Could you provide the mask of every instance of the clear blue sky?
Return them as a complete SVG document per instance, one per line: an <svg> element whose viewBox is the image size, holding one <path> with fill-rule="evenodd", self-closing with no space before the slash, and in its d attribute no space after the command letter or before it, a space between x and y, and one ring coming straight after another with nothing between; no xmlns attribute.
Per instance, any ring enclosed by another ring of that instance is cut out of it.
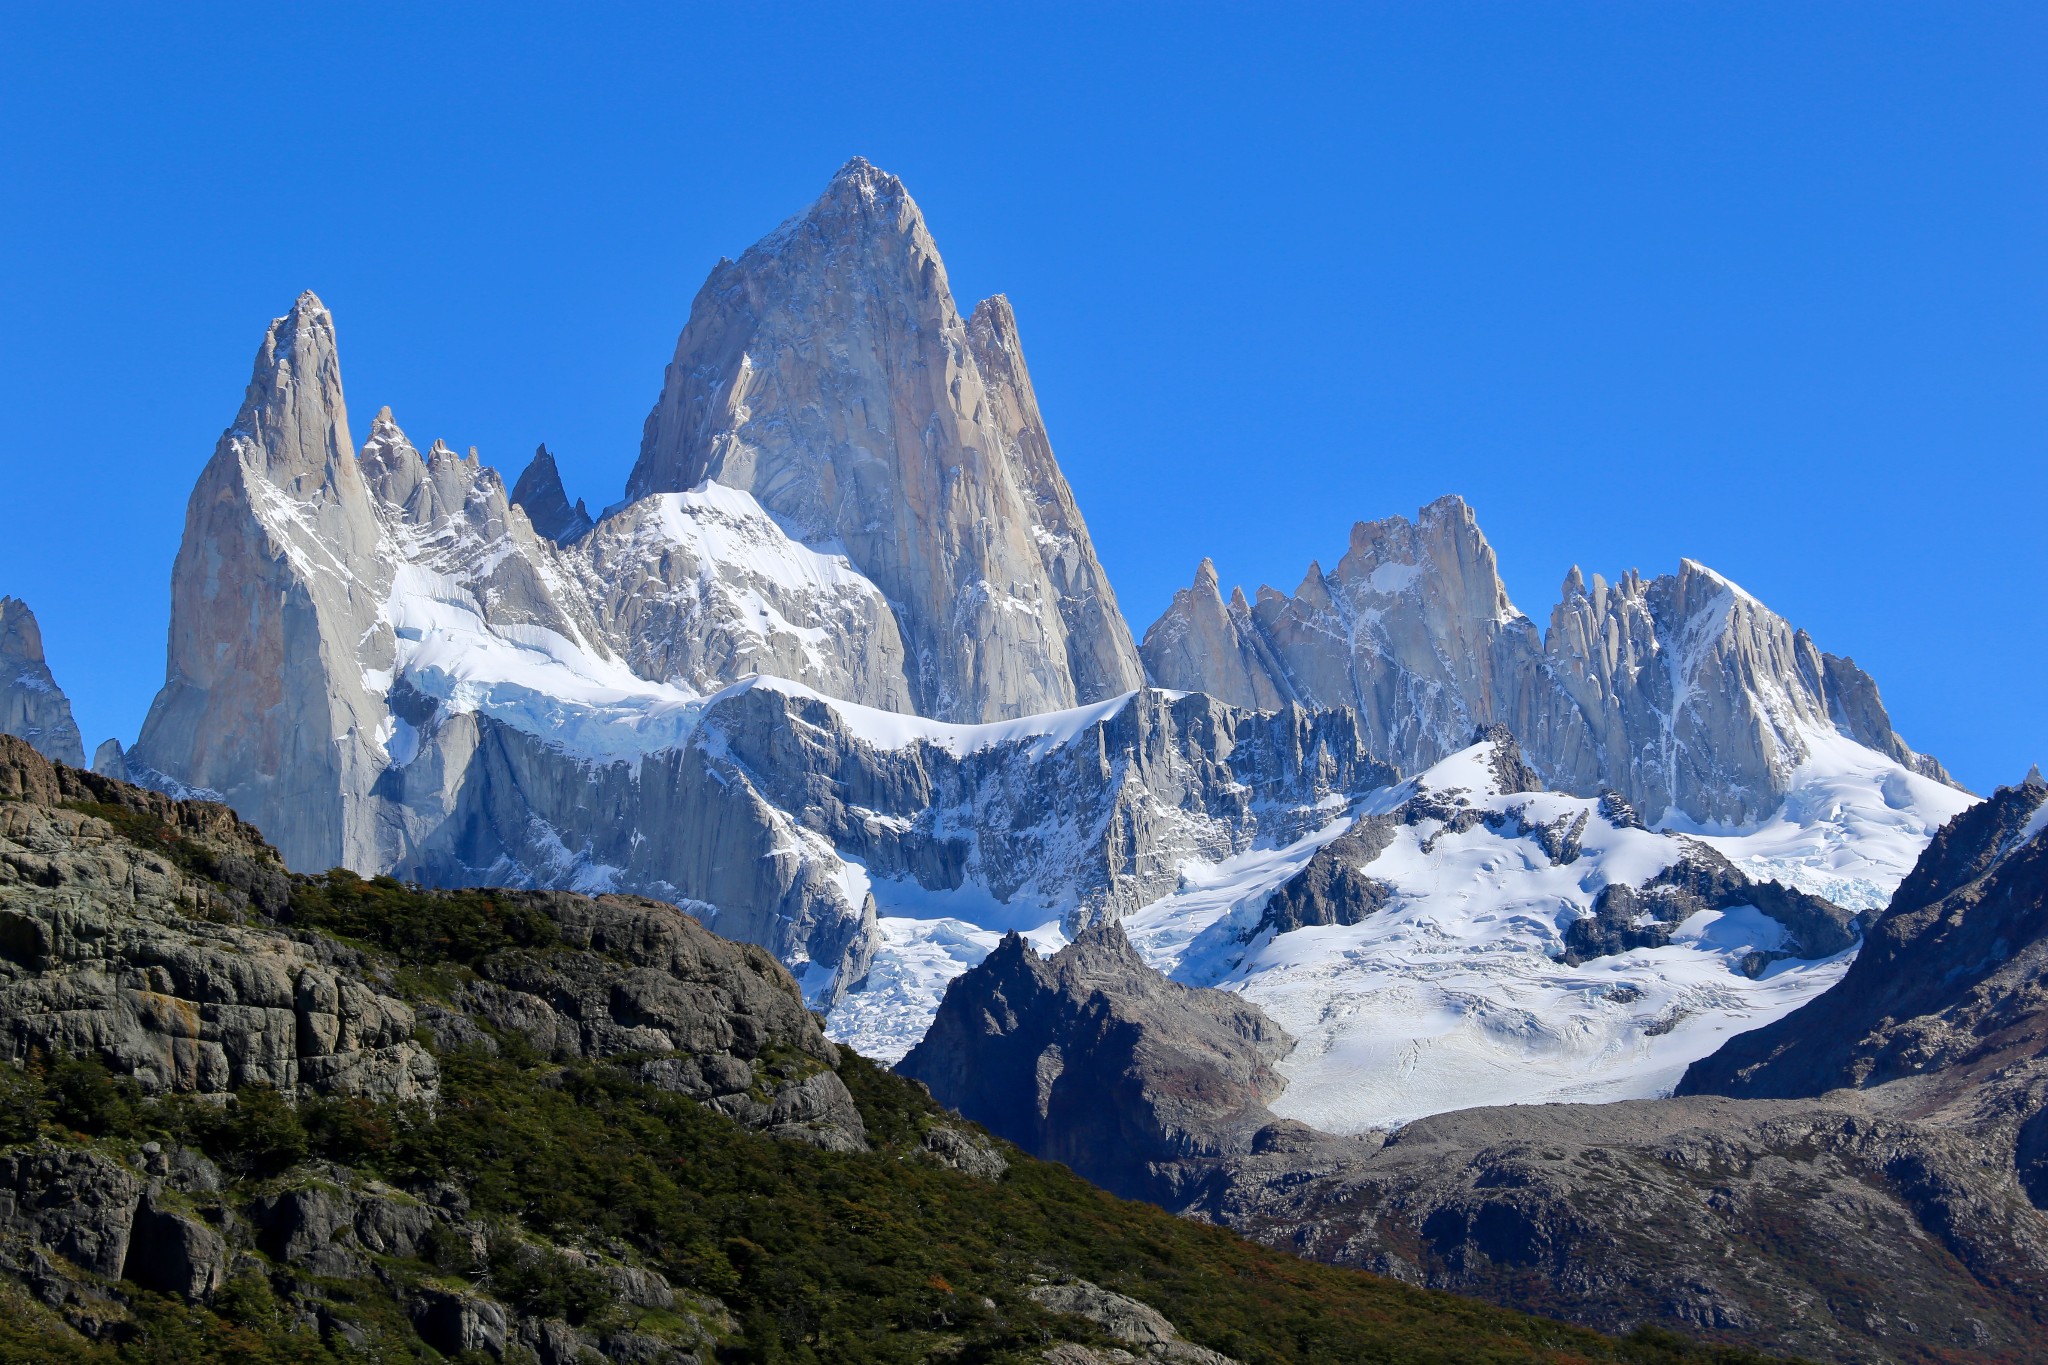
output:
<svg viewBox="0 0 2048 1365"><path fill-rule="evenodd" d="M925 208L963 302L1011 294L1054 440L1134 628L1141 631L1207 553L1229 581L1294 588L1311 556L1334 562L1350 524L1458 491L1475 503L1519 606L1544 620L1566 569L1668 571L1686 554L1721 569L1877 676L1901 731L1981 790L2048 758L2048 608L2041 539L2048 502L2048 5L1935 3L946 6L95 6L5 2L0 9L0 589L31 601L88 740L133 737L162 674L169 572L191 483L236 409L263 326L309 286L335 309L356 439L387 402L415 440L477 446L510 476L543 439L593 507L617 498L686 307L708 269L808 202L852 153L899 173Z"/></svg>

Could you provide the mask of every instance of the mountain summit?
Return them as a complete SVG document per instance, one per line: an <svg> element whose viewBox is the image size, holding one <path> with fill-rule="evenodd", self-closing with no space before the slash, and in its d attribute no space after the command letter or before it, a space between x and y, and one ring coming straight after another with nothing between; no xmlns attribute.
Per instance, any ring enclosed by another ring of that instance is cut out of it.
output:
<svg viewBox="0 0 2048 1365"><path fill-rule="evenodd" d="M748 493L805 545L841 547L851 564L898 607L913 697L921 715L971 723L1060 709L1129 691L1142 682L1142 666L1069 489L1052 457L1007 300L992 300L963 320L921 211L898 179L857 158L838 171L819 200L733 261L721 262L698 293L646 428L627 498L694 489L707 479Z"/></svg>

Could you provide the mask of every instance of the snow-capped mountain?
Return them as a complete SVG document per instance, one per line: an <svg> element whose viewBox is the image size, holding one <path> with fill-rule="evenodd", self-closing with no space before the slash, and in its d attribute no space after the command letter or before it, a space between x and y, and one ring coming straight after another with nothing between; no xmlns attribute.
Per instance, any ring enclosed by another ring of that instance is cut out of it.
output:
<svg viewBox="0 0 2048 1365"><path fill-rule="evenodd" d="M1838 980L1859 937L1850 912L1807 892L1748 876L1709 840L1651 829L1615 794L1592 799L1545 791L1504 729L1397 785L1368 795L1354 809L1293 846L1255 855L1123 919L1136 950L1176 980L1243 993L1300 1042L1281 1068L1291 1083L1275 1110L1329 1131L1356 1131L1474 1105L1639 1098L1663 1092L1733 1032L1769 1023ZM1968 798L1918 777L1927 810L1958 810Z"/></svg>
<svg viewBox="0 0 2048 1365"><path fill-rule="evenodd" d="M1893 731L1873 681L1850 660L1830 654L1731 581L1688 559L1675 574L1646 581L1632 571L1613 583L1571 569L1545 632L1511 603L1473 511L1458 497L1442 498L1407 518L1358 523L1334 572L1313 563L1293 597L1263 586L1251 604L1238 589L1226 604L1210 562L1146 633L1141 652L1157 685L1201 691L1240 705L1354 705L1376 747L1406 771L1424 767L1464 747L1476 728L1505 723L1549 785L1584 796L1616 789L1652 822L1672 813L1695 822L1739 827L1772 817L1815 752L1813 736L1843 736L1912 773L1947 782L1939 762L1912 751Z"/></svg>
<svg viewBox="0 0 2048 1365"><path fill-rule="evenodd" d="M387 409L353 442L332 316L308 293L264 337L244 404L196 485L174 574L167 681L122 772L184 794L217 794L265 831L295 869L342 865L444 885L496 883L659 895L789 963L841 1038L888 1059L917 1042L949 982L1016 928L1049 948L1087 924L1128 916L1148 956L1250 993L1293 982L1275 1014L1328 1001L1330 1076L1289 1087L1296 1100L1376 1072L1338 1016L1369 996L1436 1002L1374 1017L1411 1040L1459 1010L1486 1022L1478 1049L1424 1048L1438 1096L1458 1103L1519 1057L1533 1092L1638 1093L1682 1064L1695 1036L1793 1004L1849 941L1783 928L1759 892L1665 924L1655 878L1716 846L1741 867L1859 907L1882 898L1961 795L1892 734L1873 685L1728 582L1689 562L1675 579L1572 582L1545 638L1510 605L1470 510L1456 500L1359 529L1338 572L1227 605L1209 568L1147 635L1142 666L1047 438L1008 302L993 298L962 318L918 209L895 179L855 160L811 208L711 273L666 372L625 500L591 520L543 448L509 494L497 470L436 440L423 455ZM1465 762L1477 726L1501 722L1521 738L1547 791L1486 789L1431 764ZM1360 839L1463 790L1461 828L1391 872L1407 834L1362 861ZM1630 1002L1576 987L1642 952ZM1302 908L1369 884L1393 888L1368 913ZM1651 923L1608 923L1624 886L1653 900ZM1628 946L1603 958L1571 945L1594 930ZM1714 886L1746 885L1742 872L1715 861ZM1733 970L1784 951L1758 978ZM1658 827L1616 823L1631 804ZM1468 985L1443 995L1453 959ZM1573 846L1540 865L1529 849Z"/></svg>

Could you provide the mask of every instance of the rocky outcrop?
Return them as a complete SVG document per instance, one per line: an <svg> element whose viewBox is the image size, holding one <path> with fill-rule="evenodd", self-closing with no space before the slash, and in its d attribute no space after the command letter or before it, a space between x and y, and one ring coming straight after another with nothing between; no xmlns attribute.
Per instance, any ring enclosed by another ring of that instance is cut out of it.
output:
<svg viewBox="0 0 2048 1365"><path fill-rule="evenodd" d="M1675 574L1647 581L1631 571L1613 584L1572 570L1543 633L1508 600L1492 549L1463 500L1449 496L1423 507L1414 521L1396 517L1354 526L1348 551L1330 573L1314 564L1293 596L1263 586L1251 607L1226 606L1208 565L1146 634L1143 652L1150 679L1162 686L1203 690L1244 705L1268 706L1288 697L1310 705L1356 705L1373 744L1405 770L1419 770L1461 747L1474 728L1503 723L1522 739L1534 766L1551 787L1587 796L1614 789L1655 822L1671 812L1699 822L1738 824L1760 820L1779 807L1817 732L1840 734L1925 777L1949 781L1938 762L1910 750L1892 729L1873 681L1850 661L1827 653L1736 585L1689 559Z"/></svg>
<svg viewBox="0 0 2048 1365"><path fill-rule="evenodd" d="M558 545L568 546L586 533L594 524L582 499L570 504L554 457L543 443L513 486L510 501L525 513L536 531Z"/></svg>
<svg viewBox="0 0 2048 1365"><path fill-rule="evenodd" d="M2048 1049L2048 838L2048 786L2037 772L1959 816L1938 834L1869 933L1856 961L1835 989L1770 1025L1739 1036L1687 1071L1680 1093L1765 1097L1809 1097L1844 1087L1872 1087L1905 1077L1937 1078L1943 1090L1954 1090Z"/></svg>
<svg viewBox="0 0 2048 1365"><path fill-rule="evenodd" d="M1140 647L1149 675L1169 686L1187 686L1230 704L1260 710L1275 710L1292 696L1292 689L1282 692L1285 671L1254 624L1241 589L1234 589L1226 606L1212 560L1202 560L1191 588L1177 591L1169 608L1147 631Z"/></svg>
<svg viewBox="0 0 2048 1365"><path fill-rule="evenodd" d="M838 1059L789 974L762 949L721 939L670 904L633 898L503 893L514 908L546 917L558 948L544 957L502 954L477 962L448 1002L419 1010L405 1001L388 964L320 934L293 930L305 912L292 901L295 884L255 831L219 804L182 801L45 761L13 737L0 737L0 1049L7 1061L52 1054L95 1054L147 1092L224 1094L255 1086L296 1094L432 1101L438 1068L415 1034L423 1030L445 1048L490 1041L470 1020L480 1020L561 1061L637 1055L643 1080L703 1102L750 1127L840 1151L865 1148L860 1116L833 1069Z"/></svg>
<svg viewBox="0 0 2048 1365"><path fill-rule="evenodd" d="M1098 1326L1116 1341L1137 1353L1118 1348L1111 1354L1067 1343L1048 1349L1041 1357L1050 1365L1109 1365L1136 1360L1154 1360L1182 1365L1242 1365L1233 1358L1183 1340L1178 1330L1164 1315L1143 1302L1102 1288L1086 1279L1034 1284L1027 1289L1029 1299L1054 1312L1082 1318Z"/></svg>
<svg viewBox="0 0 2048 1365"><path fill-rule="evenodd" d="M867 1151L863 1118L836 1069L840 1062L789 974L761 948L722 940L668 903L559 893L459 893L546 926L537 950L470 953L458 972L381 948L373 924L352 925L367 941L347 943L320 929L335 905L359 904L364 884L347 875L294 879L256 831L220 804L182 800L45 760L20 739L0 735L0 1064L39 1074L60 1059L93 1058L144 1096L200 1095L230 1114L269 1091L291 1103L350 1099L359 1114L417 1112L441 1102L439 1051L504 1049L565 1063L614 1059L652 1089L680 1094L764 1135L846 1153ZM514 1240L503 1225L475 1218L455 1185L398 1189L334 1164L229 1174L191 1147L17 1139L37 1131L33 1114L9 1121L17 1146L0 1141L0 1267L87 1334L117 1332L127 1285L204 1304L234 1276L382 1283L436 1349L537 1352L542 1359L678 1360L732 1325L720 1305L676 1291L655 1271L588 1249ZM494 1264L609 1282L608 1296L632 1310L577 1327L514 1301L389 1274L394 1261L465 1268L488 1248ZM1005 1160L979 1136L954 1132L948 1164L1000 1177ZM417 926L431 925L440 894L384 884L374 894L399 897ZM328 1305L317 1319L320 1332L362 1343ZM405 979L400 966L426 966L429 988Z"/></svg>
<svg viewBox="0 0 2048 1365"><path fill-rule="evenodd" d="M694 489L707 479L748 492L808 545L838 544L856 569L897 606L918 713L969 723L1052 711L1128 691L1142 680L1139 659L1045 436L1006 302L986 305L973 328L961 318L924 218L899 180L856 158L840 170L817 203L733 261L720 262L697 296L646 428L627 498Z"/></svg>
<svg viewBox="0 0 2048 1365"><path fill-rule="evenodd" d="M617 649L638 675L707 694L752 675L788 679L833 697L890 711L913 711L913 686L897 619L886 596L840 554L818 552L790 538L748 493L708 482L688 492L654 494L616 510L581 541L566 563Z"/></svg>
<svg viewBox="0 0 2048 1365"><path fill-rule="evenodd" d="M67 697L58 686L45 659L40 627L26 603L12 597L0 597L0 732L24 739L49 758L78 767L86 766L82 740Z"/></svg>
<svg viewBox="0 0 2048 1365"><path fill-rule="evenodd" d="M434 1061L413 1039L413 1009L363 980L361 962L333 944L307 945L259 920L285 907L287 880L272 851L228 810L217 805L177 802L74 769L52 767L11 737L0 737L0 794L15 798L0 802L0 1052L16 1063L35 1053L96 1053L147 1090L223 1094L246 1086L398 1099L431 1098L437 1089Z"/></svg>
<svg viewBox="0 0 2048 1365"><path fill-rule="evenodd" d="M776 683L735 687L711 701L682 745L636 759L599 763L569 755L486 717L443 720L430 754L467 746L467 774L447 819L396 870L432 884L605 885L691 903L722 935L764 945L802 973L821 1008L866 974L879 905L872 887L900 886L907 895L972 888L1017 907L1071 907L1078 922L1113 918L1173 889L1188 857L1225 858L1258 840L1291 839L1322 818L1326 798L1392 776L1360 746L1347 713L1241 713L1204 697L1149 693L1009 730L970 731L903 723Z"/></svg>
<svg viewBox="0 0 2048 1365"><path fill-rule="evenodd" d="M1274 1121L1264 1104L1285 1085L1272 1067L1294 1044L1257 1009L1221 992L1191 989L1168 981L1138 958L1121 929L1113 925L1087 930L1048 960L1041 958L1013 933L976 969L953 981L929 1032L896 1069L928 1086L935 1098L1037 1155L1061 1162L1116 1193L1172 1204L1182 1162L1246 1154L1258 1130Z"/></svg>

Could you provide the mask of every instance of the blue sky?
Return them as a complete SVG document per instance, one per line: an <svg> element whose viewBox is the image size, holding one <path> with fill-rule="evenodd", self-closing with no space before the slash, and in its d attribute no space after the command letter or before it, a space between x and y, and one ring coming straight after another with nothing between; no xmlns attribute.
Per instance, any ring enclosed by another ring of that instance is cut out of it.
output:
<svg viewBox="0 0 2048 1365"><path fill-rule="evenodd" d="M1333 563L1354 520L1406 512L1447 491L1474 502L1518 605L1543 621L1566 570L1668 572L1683 554L1710 563L1876 675L1901 731L1981 791L2048 757L2048 603L2041 558L2048 452L2048 6L1951 3L942 6L66 6L0 3L1 588L31 602L88 739L132 738L162 674L169 577L190 485L237 406L264 323L310 286L335 310L356 438L385 403L419 443L442 437L514 473L542 439L593 507L617 498L687 305L708 269L802 206L856 152L901 175L924 206L962 301L1009 292L1055 443L1134 628L1141 632L1207 553L1228 582L1294 587L1312 556Z"/></svg>

